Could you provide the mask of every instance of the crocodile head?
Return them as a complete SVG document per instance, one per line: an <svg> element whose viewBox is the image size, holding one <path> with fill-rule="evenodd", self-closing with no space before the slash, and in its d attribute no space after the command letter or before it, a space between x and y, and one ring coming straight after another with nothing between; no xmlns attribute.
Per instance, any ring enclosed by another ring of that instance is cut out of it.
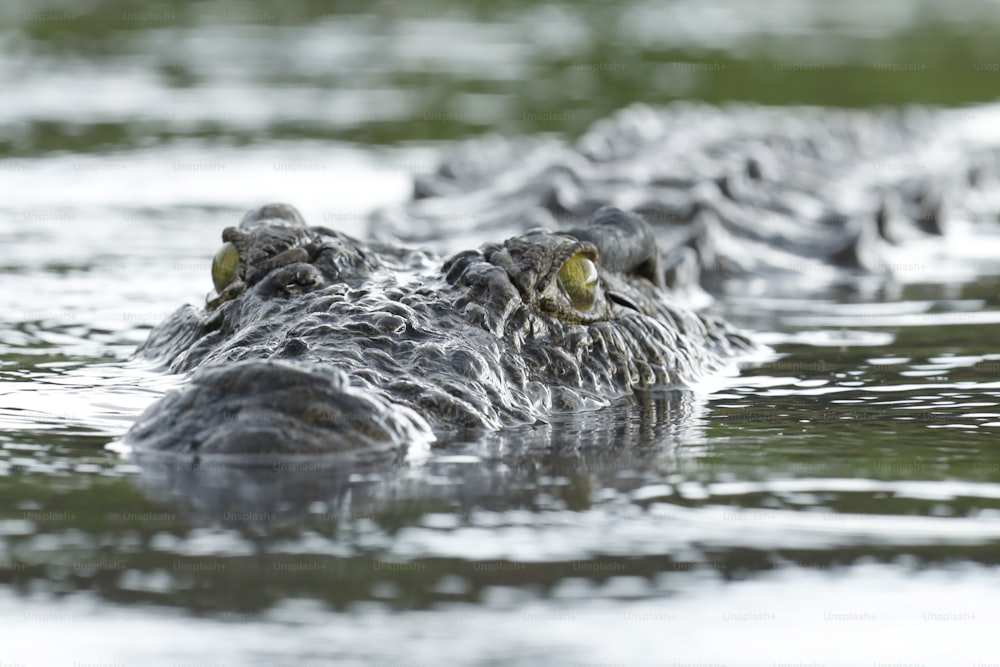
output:
<svg viewBox="0 0 1000 667"><path fill-rule="evenodd" d="M545 419L552 412L593 409L639 390L684 384L718 368L729 358L752 347L749 341L724 323L671 304L652 232L641 218L612 208L600 209L587 227L562 233L535 232L460 253L443 262L423 251L355 239L323 227L307 227L293 207L271 204L249 213L237 228L227 228L212 270L215 287L204 309L182 308L152 332L139 354L165 360L174 372L195 371L189 383L151 406L124 438L134 449L204 455L315 454L338 453L364 457L399 453L407 444L431 442L440 431L464 428L490 428Z"/></svg>

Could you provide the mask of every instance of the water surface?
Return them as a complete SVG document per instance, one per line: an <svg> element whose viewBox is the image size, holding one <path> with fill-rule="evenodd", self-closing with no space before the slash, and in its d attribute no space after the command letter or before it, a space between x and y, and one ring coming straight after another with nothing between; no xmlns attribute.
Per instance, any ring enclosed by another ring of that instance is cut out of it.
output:
<svg viewBox="0 0 1000 667"><path fill-rule="evenodd" d="M8 2L0 45L0 282L0 625L8 629L0 663L64 666L86 661L128 664L578 664L582 665L985 664L1000 662L992 637L1000 550L1000 346L1000 237L959 229L949 242L908 249L897 258L897 279L797 291L739 289L715 306L773 347L774 354L708 386L653 393L612 409L450 442L378 470L291 464L276 472L159 465L141 466L106 449L150 402L184 380L129 357L151 328L181 304L202 302L221 230L254 204L291 201L313 222L362 235L367 211L408 197L411 173L430 170L448 141L489 131L516 135L549 131L572 140L593 121L633 102L666 103L676 99L853 105L920 103L962 107L995 98L993 2L971 2L943 11L928 3L784 3L532 3L367 5L176 3L158 10L106 0L87 9Z"/></svg>

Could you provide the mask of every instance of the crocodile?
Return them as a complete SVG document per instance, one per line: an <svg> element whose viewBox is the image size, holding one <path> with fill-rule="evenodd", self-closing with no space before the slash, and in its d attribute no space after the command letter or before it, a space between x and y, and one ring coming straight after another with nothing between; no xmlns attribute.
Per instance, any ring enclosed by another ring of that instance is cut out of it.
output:
<svg viewBox="0 0 1000 667"><path fill-rule="evenodd" d="M640 216L612 207L598 209L586 226L557 233L540 229L442 258L427 250L358 239L324 227L308 225L290 204L269 204L248 212L238 227L226 228L212 268L215 287L203 310L186 305L153 330L138 354L162 360L176 373L197 369L187 385L152 404L128 433L125 441L137 451L170 452L183 455L244 457L337 454L363 460L398 455L406 446L430 442L445 432L537 422L554 413L596 409L639 391L692 383L757 347L747 336L721 320L673 302L652 229Z"/></svg>
<svg viewBox="0 0 1000 667"><path fill-rule="evenodd" d="M573 144L552 137L513 139L489 135L456 146L433 173L417 175L411 201L377 210L370 221L370 236L416 242L461 243L470 238L488 239L500 231L512 234L538 226L554 229L577 226L601 206L611 205L639 213L653 225L667 268L688 261L685 275L715 295L749 287L792 285L796 290L805 282L846 283L873 276L892 279L895 249L946 236L953 228L995 221L1000 204L1000 157L995 144L983 139L998 119L993 107L946 110L918 108L859 111L822 108L716 107L702 104L680 103L662 109L636 104L596 123Z"/></svg>
<svg viewBox="0 0 1000 667"><path fill-rule="evenodd" d="M288 204L269 204L248 212L238 227L227 228L212 267L214 287L203 309L185 305L153 330L137 354L164 362L173 373L195 371L187 384L153 404L124 437L133 450L203 457L314 454L362 458L392 456L463 429L490 429L545 420L556 413L596 409L649 390L690 385L761 349L751 336L701 309L714 295L760 278L789 286L782 276L843 278L891 272L883 253L894 244L946 234L955 220L996 220L996 150L941 151L942 116L925 110L857 112L812 109L712 108L681 104L667 109L631 108L597 124L574 145L551 139L478 139L461 145L431 174L416 177L411 201L374 212L366 241L306 221Z"/></svg>

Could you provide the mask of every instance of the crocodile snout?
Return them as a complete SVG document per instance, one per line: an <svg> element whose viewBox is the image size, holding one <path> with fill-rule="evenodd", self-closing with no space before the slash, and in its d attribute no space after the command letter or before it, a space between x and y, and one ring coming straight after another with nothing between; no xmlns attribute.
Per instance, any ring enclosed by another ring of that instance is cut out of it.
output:
<svg viewBox="0 0 1000 667"><path fill-rule="evenodd" d="M232 462L234 455L250 462L271 456L332 454L358 456L376 460L401 455L410 444L421 445L434 439L427 422L415 412L373 393L351 386L346 374L332 367L317 368L283 361L257 360L206 367L195 373L187 387L172 392L149 408L125 436L125 443L138 451L174 452L199 458L220 454Z"/></svg>

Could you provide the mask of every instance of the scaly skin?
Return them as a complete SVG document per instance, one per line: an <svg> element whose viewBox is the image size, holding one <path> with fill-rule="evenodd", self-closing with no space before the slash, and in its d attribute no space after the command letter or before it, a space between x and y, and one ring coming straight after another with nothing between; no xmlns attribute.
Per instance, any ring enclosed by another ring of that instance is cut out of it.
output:
<svg viewBox="0 0 1000 667"><path fill-rule="evenodd" d="M593 409L642 389L688 384L754 347L740 332L687 308L712 292L747 284L799 288L802 282L891 272L882 251L907 240L943 235L955 219L978 223L996 221L999 162L996 148L967 135L947 112L916 110L873 113L817 109L713 108L680 105L659 111L638 105L597 124L573 146L550 140L477 140L461 145L436 173L417 179L413 201L372 216L371 235L392 242L360 241L321 227L308 227L293 208L277 204L252 211L239 227L223 232L234 274L219 281L204 310L184 307L154 330L139 354L165 360L175 372L197 369L189 385L154 404L125 437L138 450L208 455L341 453L360 456L397 454L408 443L428 443L445 431L469 427L490 429L545 419L554 412ZM455 250L472 235L485 244L446 259L394 244L401 237ZM646 219L623 213L609 206L636 211ZM568 231L532 233L538 226Z"/></svg>
<svg viewBox="0 0 1000 667"><path fill-rule="evenodd" d="M892 273L891 246L946 234L955 221L992 224L1000 206L993 193L1000 191L1000 154L974 125L965 126L962 115L1000 123L997 109L984 108L962 113L924 109L868 111L740 106L725 109L687 103L657 109L637 104L598 122L573 144L546 138L510 139L492 136L465 141L455 146L434 173L417 176L413 199L401 205L380 209L371 217L371 236L450 246L471 236L484 240L517 234L538 225L554 230L582 225L598 208L609 205L639 213L652 225L667 268L692 256L683 279L698 282L711 293L762 281L824 284Z"/></svg>
<svg viewBox="0 0 1000 667"><path fill-rule="evenodd" d="M211 295L205 308L183 307L153 331L138 354L166 361L174 373L198 368L188 385L150 406L125 438L138 451L164 451L199 456L237 456L338 453L361 457L394 455L411 443L427 443L445 431L468 428L499 429L506 425L544 420L554 412L595 409L642 389L684 385L719 369L755 346L727 324L680 306L666 288L652 231L641 218L609 207L598 212L587 227L556 234L538 231L441 259L422 251L387 244L363 242L323 227L307 227L291 206L271 205L249 212L238 228L226 228L222 237L239 253L235 275ZM574 280L591 285L574 300ZM569 259L573 270L561 271Z"/></svg>

